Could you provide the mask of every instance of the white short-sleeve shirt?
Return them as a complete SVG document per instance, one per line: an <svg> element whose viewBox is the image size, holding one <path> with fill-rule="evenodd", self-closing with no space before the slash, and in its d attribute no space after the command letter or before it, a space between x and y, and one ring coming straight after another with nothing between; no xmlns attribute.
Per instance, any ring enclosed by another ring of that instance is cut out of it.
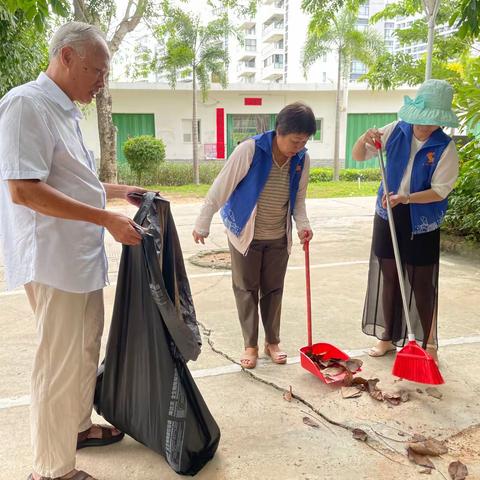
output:
<svg viewBox="0 0 480 480"><path fill-rule="evenodd" d="M105 191L96 174L93 155L84 145L79 125L82 115L78 108L59 87L43 72L37 80L12 89L0 102L0 235L6 272L7 287L11 289L35 281L69 292L84 293L103 288L107 282L107 261L104 246L104 229L92 223L62 219L44 215L12 202L8 186L8 180L25 179L38 179L74 199L98 208L105 208Z"/></svg>

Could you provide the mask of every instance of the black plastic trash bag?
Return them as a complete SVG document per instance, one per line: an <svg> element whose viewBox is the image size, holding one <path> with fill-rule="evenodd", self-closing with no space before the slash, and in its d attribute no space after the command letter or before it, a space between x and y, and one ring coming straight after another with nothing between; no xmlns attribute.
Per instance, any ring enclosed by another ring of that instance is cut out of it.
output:
<svg viewBox="0 0 480 480"><path fill-rule="evenodd" d="M219 428L207 407L186 365L186 361L197 358L200 352L201 341L178 238L168 202L151 192L143 195L143 202L133 221L145 228L141 245L133 247L124 246L120 263L114 308L102 374L98 375L94 407L106 420L141 443L164 456L172 469L181 474L194 475L213 457L220 439Z"/></svg>

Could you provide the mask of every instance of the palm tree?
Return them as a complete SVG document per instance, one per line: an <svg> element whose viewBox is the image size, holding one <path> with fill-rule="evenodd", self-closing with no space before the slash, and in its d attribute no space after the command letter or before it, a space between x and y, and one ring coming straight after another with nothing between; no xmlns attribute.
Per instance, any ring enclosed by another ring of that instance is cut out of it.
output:
<svg viewBox="0 0 480 480"><path fill-rule="evenodd" d="M179 78L191 79L192 85L192 134L194 183L199 184L198 126L197 119L197 105L198 85L205 101L210 84L210 79L213 78L226 88L229 58L225 43L225 39L230 30L227 13L203 25L199 16L189 14L179 8L164 4L165 22L155 30L155 34L163 50L163 54L158 58L156 63L159 70L165 72L170 86L174 89Z"/></svg>
<svg viewBox="0 0 480 480"><path fill-rule="evenodd" d="M372 64L379 55L385 53L384 41L378 32L368 27L364 30L357 30L358 9L344 7L336 13L320 12L314 13L310 21L307 37L304 47L303 56L303 68L306 75L311 65L325 54L336 51L338 59L335 128L334 155L334 172L333 179L338 182L340 166L339 155L341 114L346 113L348 92L348 84L351 68L351 62L357 60L368 66Z"/></svg>

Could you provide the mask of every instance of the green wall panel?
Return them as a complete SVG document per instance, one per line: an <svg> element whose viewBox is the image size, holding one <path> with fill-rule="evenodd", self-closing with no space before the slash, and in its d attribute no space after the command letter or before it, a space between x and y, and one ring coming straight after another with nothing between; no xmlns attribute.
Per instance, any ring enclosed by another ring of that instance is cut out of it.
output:
<svg viewBox="0 0 480 480"><path fill-rule="evenodd" d="M396 113L369 113L367 114L348 114L347 123L347 133L345 159L345 168L356 168L358 169L378 167L378 161L376 157L363 162L357 162L353 160L351 154L353 146L358 138L367 130L374 127L380 128L398 119Z"/></svg>
<svg viewBox="0 0 480 480"><path fill-rule="evenodd" d="M231 155L237 144L237 143L257 134L275 128L276 114L227 114L227 158Z"/></svg>
<svg viewBox="0 0 480 480"><path fill-rule="evenodd" d="M144 135L150 135L155 136L155 125L154 114L130 114L114 113L112 116L114 125L117 127L117 163L125 163L126 161L123 151L123 145L128 138Z"/></svg>

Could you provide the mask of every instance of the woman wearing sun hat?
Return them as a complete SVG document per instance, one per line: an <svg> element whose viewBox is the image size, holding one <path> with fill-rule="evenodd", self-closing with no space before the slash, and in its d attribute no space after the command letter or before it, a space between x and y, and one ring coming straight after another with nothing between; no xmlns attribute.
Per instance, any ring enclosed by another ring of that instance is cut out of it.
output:
<svg viewBox="0 0 480 480"><path fill-rule="evenodd" d="M433 79L425 82L420 87L414 100L408 97L398 114L400 119L379 129L373 128L365 132L354 145L352 155L356 161L364 161L376 155L374 140L381 141L387 157L386 173L404 276L405 287L410 316L417 341L437 360L437 322L440 227L447 209L448 197L458 176L458 156L454 142L441 127L457 127L459 122L452 110L453 89L446 81ZM372 357L382 356L405 343L407 335L396 268L387 216L385 193L381 184L377 196L367 290L362 325L364 333L377 337L378 343L368 352Z"/></svg>

